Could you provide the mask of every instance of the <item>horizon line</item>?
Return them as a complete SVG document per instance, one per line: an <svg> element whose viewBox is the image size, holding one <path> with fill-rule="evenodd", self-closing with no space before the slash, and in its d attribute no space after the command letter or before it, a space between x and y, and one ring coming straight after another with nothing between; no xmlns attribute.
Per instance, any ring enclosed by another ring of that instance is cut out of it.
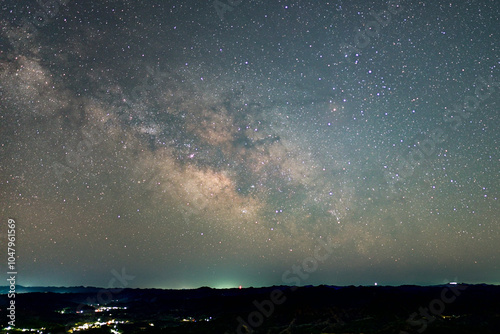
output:
<svg viewBox="0 0 500 334"><path fill-rule="evenodd" d="M447 283L425 284L413 284L409 283L397 284L380 284L376 283L368 285L364 284L336 285L332 284L306 285L279 285L257 286L246 286L222 287L215 287L204 285L197 287L177 288L155 287L107 287L80 285L67 286L33 285L26 285L16 284L16 288L20 287L23 288L48 288L67 289L76 288L95 289L114 290L137 289L148 290L146 289L165 290L196 290L201 289L224 290L229 290L234 289L238 290L247 289L260 289L282 287L288 288L293 287L303 288L306 287L324 287L322 286L343 288L350 287L400 287L409 286L426 287L452 285L483 285L500 286L500 283L478 283L456 282L452 281ZM9 289L9 285L0 285L0 289L5 288Z"/></svg>

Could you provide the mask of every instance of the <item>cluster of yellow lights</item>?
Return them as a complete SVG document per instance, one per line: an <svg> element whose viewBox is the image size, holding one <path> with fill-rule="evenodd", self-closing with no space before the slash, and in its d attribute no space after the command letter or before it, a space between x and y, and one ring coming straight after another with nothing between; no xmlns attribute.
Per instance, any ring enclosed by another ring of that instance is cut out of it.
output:
<svg viewBox="0 0 500 334"><path fill-rule="evenodd" d="M192 317L189 317L182 319L182 322L193 322L204 321L208 322L212 320L212 317L203 318L199 319L196 319Z"/></svg>
<svg viewBox="0 0 500 334"><path fill-rule="evenodd" d="M13 330L24 332L36 332L41 334L44 332L42 331L46 329L47 328L43 327L39 329L34 329L22 328L18 328L16 329L10 326L7 327L3 329L4 331Z"/></svg>
<svg viewBox="0 0 500 334"><path fill-rule="evenodd" d="M116 307L118 306L108 307L102 306L100 307L96 309L95 308L95 312L101 312L113 310L122 309L127 309L127 307Z"/></svg>
<svg viewBox="0 0 500 334"><path fill-rule="evenodd" d="M113 319L109 320L105 322L101 322L99 318L98 321L91 323L85 323L81 325L73 327L67 331L71 333L78 331L82 331L87 330L93 328L99 328L103 326L108 325L115 324L115 328L117 324L121 324L129 322L127 321L120 321ZM113 330L113 332L118 332L115 330Z"/></svg>

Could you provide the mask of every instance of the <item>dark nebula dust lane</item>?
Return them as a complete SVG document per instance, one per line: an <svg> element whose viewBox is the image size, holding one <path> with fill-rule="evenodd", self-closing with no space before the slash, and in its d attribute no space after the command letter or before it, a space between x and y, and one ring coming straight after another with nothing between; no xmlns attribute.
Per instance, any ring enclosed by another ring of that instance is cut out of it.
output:
<svg viewBox="0 0 500 334"><path fill-rule="evenodd" d="M499 44L498 27L499 5L491 0L457 3L434 1L414 3L409 1L293 2L236 2L222 10L212 2L165 3L152 1L58 2L49 9L34 1L23 4L11 1L2 3L0 45L0 195L3 222L14 218L18 227L19 284L60 286L83 285L105 286L115 270L134 274L133 286L168 288L259 286L289 284L286 272L297 265L310 271L300 277L299 284L433 284L451 281L498 284L500 247L499 206ZM327 257L320 256L323 249L331 249ZM7 229L0 231L5 240Z"/></svg>

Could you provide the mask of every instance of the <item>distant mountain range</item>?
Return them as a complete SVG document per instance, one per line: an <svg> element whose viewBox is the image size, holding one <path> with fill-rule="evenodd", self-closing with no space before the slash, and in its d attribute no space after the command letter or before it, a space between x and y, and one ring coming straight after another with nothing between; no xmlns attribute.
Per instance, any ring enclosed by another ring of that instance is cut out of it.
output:
<svg viewBox="0 0 500 334"><path fill-rule="evenodd" d="M122 288L108 289L102 287L82 286L65 287L43 286L28 286L16 285L16 293L48 292L57 293L98 293L103 290L117 291L122 290L130 290L131 288L121 289ZM237 288L233 288L219 289L207 287L202 287L194 289L177 289L180 291L184 291L191 290L195 291L204 290L241 290ZM401 288L407 288L411 289L411 287L417 288L434 287L441 287L448 286L448 284L439 284L437 285L422 286L414 285L402 285ZM255 291L260 290L264 291L268 289L273 289L276 287L259 287L257 288L249 287L242 290L250 289L255 292ZM141 288L132 288L134 290L178 290L176 289L142 288ZM9 291L9 286L0 286L0 294L7 294ZM459 283L460 285L475 286L495 286L497 285L485 284L473 284ZM342 286L320 285L323 287L327 287L337 289L346 288ZM378 286L379 288L383 288L385 286ZM386 286L393 288L396 286ZM307 285L309 288L314 286ZM367 286L358 286L361 287L369 287ZM450 283L454 285L458 283ZM287 287L282 287L283 288L289 288Z"/></svg>
<svg viewBox="0 0 500 334"><path fill-rule="evenodd" d="M207 287L183 290L127 288L123 289L107 289L96 287L32 287L16 286L16 325L18 329L39 329L49 333L66 333L71 329L77 332L79 326L86 326L95 333L109 333L112 329L125 334L195 333L252 333L256 334L279 333L307 334L314 333L362 333L369 334L392 333L398 334L424 332L428 334L456 333L497 334L500 327L500 286L484 284L443 284L430 286L329 286L325 285L296 287L282 286L251 288L214 289ZM11 299L7 295L9 287L0 287L0 319L7 319Z"/></svg>
<svg viewBox="0 0 500 334"><path fill-rule="evenodd" d="M50 287L38 286L28 287L20 285L16 285L16 293L44 292L63 293L96 293L103 289L96 287L86 287L82 286L76 287L54 287L48 286ZM10 291L8 286L0 286L0 294L6 294Z"/></svg>

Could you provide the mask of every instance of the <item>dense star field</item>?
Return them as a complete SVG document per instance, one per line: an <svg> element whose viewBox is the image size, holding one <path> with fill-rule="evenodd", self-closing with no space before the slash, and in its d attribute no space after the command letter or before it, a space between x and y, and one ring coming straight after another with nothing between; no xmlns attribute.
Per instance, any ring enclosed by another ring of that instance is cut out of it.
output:
<svg viewBox="0 0 500 334"><path fill-rule="evenodd" d="M500 4L495 0L459 1L231 1L192 1L62 1L47 5L33 1L2 2L0 48L1 189L2 239L7 239L7 219L14 219L17 227L18 284L62 286L81 285L174 288L328 284L347 285L437 284L451 281L500 284L499 180ZM116 281L116 273L126 273L127 280ZM0 267L6 273L6 261Z"/></svg>

